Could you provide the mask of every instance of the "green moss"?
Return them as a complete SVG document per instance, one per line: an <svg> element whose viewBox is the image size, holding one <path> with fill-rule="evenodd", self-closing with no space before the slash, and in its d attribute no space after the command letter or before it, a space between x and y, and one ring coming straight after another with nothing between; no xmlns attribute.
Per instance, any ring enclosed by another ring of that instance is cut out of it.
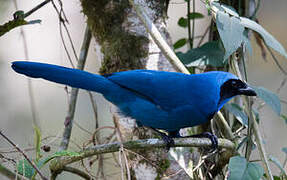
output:
<svg viewBox="0 0 287 180"><path fill-rule="evenodd" d="M102 74L115 72L127 70L132 69L142 69L143 65L140 60L148 55L148 51L144 48L149 42L147 38L143 36L137 36L126 31L123 27L123 23L126 17L127 13L131 10L129 5L128 0L85 0L81 0L82 5L83 9L83 13L88 16L88 24L92 31L94 36L99 44L101 45L101 50L104 55L100 72Z"/></svg>
<svg viewBox="0 0 287 180"><path fill-rule="evenodd" d="M170 166L170 161L167 159L161 159L157 164L159 168L157 168L157 172L158 174L156 178L156 179L160 180L161 179L163 174Z"/></svg>
<svg viewBox="0 0 287 180"><path fill-rule="evenodd" d="M129 34L126 32L120 32L122 33L115 37L111 44L104 44L102 47L102 51L104 55L104 57L100 71L101 74L127 70L134 69L141 69L143 68L143 64L141 63L140 59L147 56L147 50L143 48L145 47L143 45L148 43L148 39L143 36L136 36Z"/></svg>

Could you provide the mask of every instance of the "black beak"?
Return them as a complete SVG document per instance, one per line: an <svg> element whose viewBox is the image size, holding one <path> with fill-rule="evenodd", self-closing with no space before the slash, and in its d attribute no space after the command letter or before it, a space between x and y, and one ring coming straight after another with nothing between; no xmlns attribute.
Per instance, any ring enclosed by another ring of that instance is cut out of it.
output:
<svg viewBox="0 0 287 180"><path fill-rule="evenodd" d="M246 88L242 88L238 89L239 94L241 95L252 96L256 96L257 95L255 91L255 90L248 86L244 87Z"/></svg>

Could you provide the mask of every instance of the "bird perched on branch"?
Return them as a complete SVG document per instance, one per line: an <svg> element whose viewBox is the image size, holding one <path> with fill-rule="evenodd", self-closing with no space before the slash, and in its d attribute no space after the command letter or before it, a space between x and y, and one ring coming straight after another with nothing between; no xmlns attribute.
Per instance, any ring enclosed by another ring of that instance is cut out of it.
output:
<svg viewBox="0 0 287 180"><path fill-rule="evenodd" d="M168 147L172 145L174 137L180 137L179 132L180 128L191 127L202 124L212 119L215 113L219 111L225 103L233 97L237 95L256 96L255 91L233 74L226 72L216 71L190 75L181 73L147 70L135 70L119 72L103 75L93 74L85 71L48 64L33 62L17 61L12 63L12 68L17 72L33 78L41 78L58 83L70 86L100 93L109 101L119 108L122 114L135 119L138 125L149 127L160 133ZM217 137L210 133L204 133L199 135L194 135L191 137L206 137L212 140L212 149L217 148ZM168 133L166 134L157 130L164 130Z"/></svg>

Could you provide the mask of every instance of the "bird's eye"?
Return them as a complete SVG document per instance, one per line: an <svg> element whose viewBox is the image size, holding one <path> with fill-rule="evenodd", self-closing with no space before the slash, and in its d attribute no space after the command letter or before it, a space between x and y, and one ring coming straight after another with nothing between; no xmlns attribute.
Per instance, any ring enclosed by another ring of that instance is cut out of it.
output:
<svg viewBox="0 0 287 180"><path fill-rule="evenodd" d="M231 82L232 86L236 86L237 82L236 84L236 81L233 81Z"/></svg>
<svg viewBox="0 0 287 180"><path fill-rule="evenodd" d="M244 86L244 84L242 82L238 81L232 81L231 83L232 87L238 89L239 88L243 88Z"/></svg>

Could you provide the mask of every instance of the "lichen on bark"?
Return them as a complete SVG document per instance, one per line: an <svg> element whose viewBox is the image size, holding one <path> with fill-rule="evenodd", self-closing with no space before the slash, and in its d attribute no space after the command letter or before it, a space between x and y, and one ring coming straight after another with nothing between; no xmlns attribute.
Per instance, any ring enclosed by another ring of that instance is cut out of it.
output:
<svg viewBox="0 0 287 180"><path fill-rule="evenodd" d="M97 41L101 46L101 50L103 54L102 65L100 72L102 74L115 72L127 70L132 69L144 69L141 59L148 55L148 50L144 48L149 43L148 39L144 36L139 36L127 31L122 25L125 19L128 12L132 10L127 0L95 0L81 0L83 12L88 18L88 24L93 33L93 34Z"/></svg>

